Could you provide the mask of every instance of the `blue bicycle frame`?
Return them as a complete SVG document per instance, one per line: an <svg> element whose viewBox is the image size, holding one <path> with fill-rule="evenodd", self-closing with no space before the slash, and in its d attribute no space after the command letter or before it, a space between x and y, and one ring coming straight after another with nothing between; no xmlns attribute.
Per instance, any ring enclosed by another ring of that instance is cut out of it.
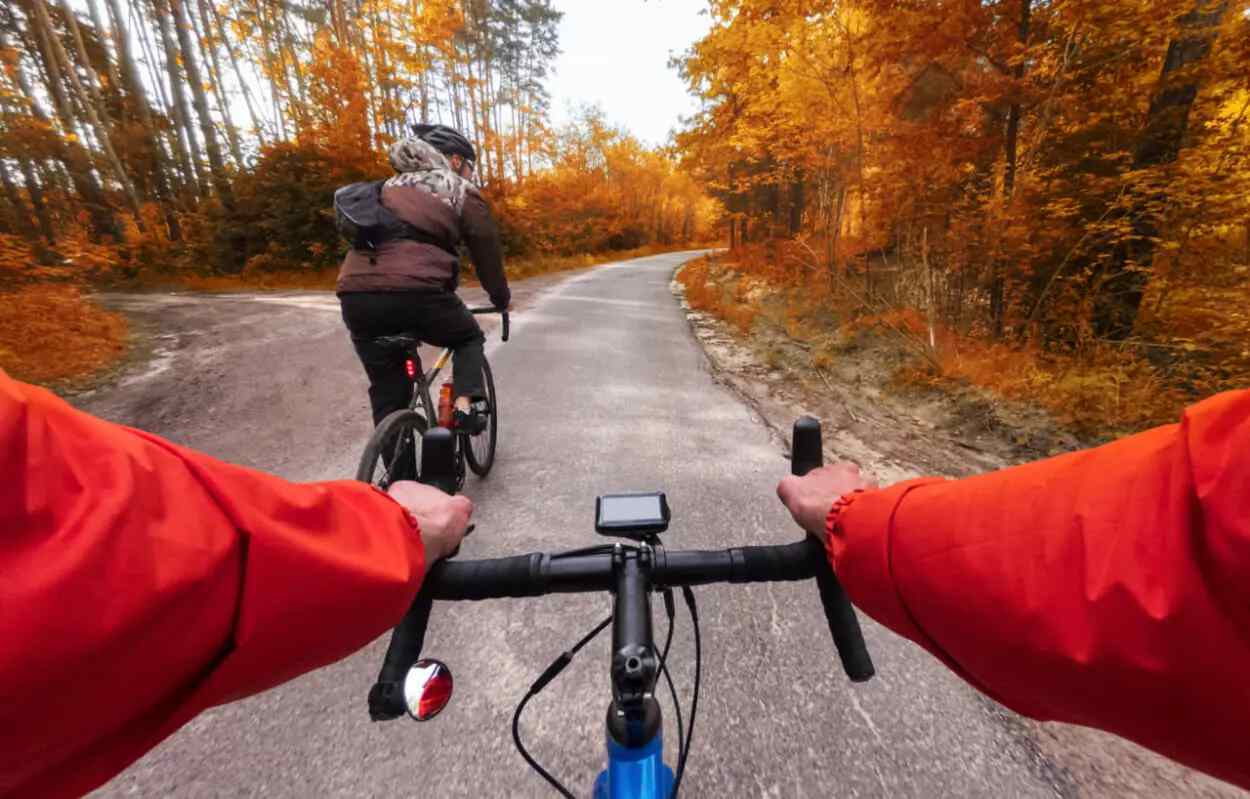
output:
<svg viewBox="0 0 1250 799"><path fill-rule="evenodd" d="M674 776L672 769L663 762L662 735L657 732L653 739L643 747L631 748L622 746L613 740L611 734L607 735L608 768L599 774L594 784L594 799L667 799L672 791Z"/></svg>

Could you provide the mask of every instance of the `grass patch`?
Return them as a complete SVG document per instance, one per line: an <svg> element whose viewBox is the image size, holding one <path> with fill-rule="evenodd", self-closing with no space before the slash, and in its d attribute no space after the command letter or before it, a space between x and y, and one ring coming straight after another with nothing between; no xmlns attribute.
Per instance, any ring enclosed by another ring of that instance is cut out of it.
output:
<svg viewBox="0 0 1250 799"><path fill-rule="evenodd" d="M1044 410L1055 423L1087 440L1105 440L1177 421L1183 408L1208 395L1234 387L1250 370L1250 330L1200 327L1184 333L1180 346L1094 343L1078 351L1062 352L959 335L936 325L931 331L924 313L909 307L880 308L868 313L814 281L780 280L767 270L777 268L750 250L739 257L709 256L688 264L679 275L689 305L729 323L744 335L780 336L804 347L806 353L788 365L800 371L833 369L841 359L858 357L857 350L887 348L894 352L889 383L900 389L919 387L939 390L969 400L969 388L981 389L987 401L997 397ZM783 360L772 346L762 352L762 360L773 369ZM1186 298L1186 313L1192 316L1198 303ZM1245 315L1223 314L1240 321ZM1211 292L1202 298L1214 304Z"/></svg>
<svg viewBox="0 0 1250 799"><path fill-rule="evenodd" d="M74 385L115 364L125 355L128 336L128 323L122 315L101 308L77 287L67 284L28 285L13 291L0 292L0 367L16 379L37 384L61 386Z"/></svg>
<svg viewBox="0 0 1250 799"><path fill-rule="evenodd" d="M938 357L940 369L918 364L904 367L897 376L902 382L948 388L970 385L986 389L998 396L1043 407L1060 425L1086 438L1107 440L1178 420L1183 409L1198 398L1180 387L1149 361L1126 349L1107 346L1090 349L1079 356L1047 352L1031 347L1015 347L943 334L939 340Z"/></svg>

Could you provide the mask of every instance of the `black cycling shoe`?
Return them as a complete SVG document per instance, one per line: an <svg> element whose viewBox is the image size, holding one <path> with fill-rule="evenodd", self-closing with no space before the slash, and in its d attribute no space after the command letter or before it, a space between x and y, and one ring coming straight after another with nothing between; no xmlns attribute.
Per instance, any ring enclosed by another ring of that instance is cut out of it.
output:
<svg viewBox="0 0 1250 799"><path fill-rule="evenodd" d="M455 432L472 436L483 432L486 427L486 419L484 415L475 411L466 412L456 408L453 412L452 428Z"/></svg>

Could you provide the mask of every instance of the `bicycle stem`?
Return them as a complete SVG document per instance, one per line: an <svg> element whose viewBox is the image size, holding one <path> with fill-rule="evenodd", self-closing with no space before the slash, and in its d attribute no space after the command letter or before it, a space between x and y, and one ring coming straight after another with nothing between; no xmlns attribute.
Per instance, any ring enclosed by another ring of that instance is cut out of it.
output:
<svg viewBox="0 0 1250 799"><path fill-rule="evenodd" d="M610 668L613 698L608 714L608 732L622 746L637 748L649 742L660 729L660 713L653 693L659 674L659 661L654 645L650 604L652 556L650 546L627 550L618 543L613 552L612 563L614 579L613 654Z"/></svg>

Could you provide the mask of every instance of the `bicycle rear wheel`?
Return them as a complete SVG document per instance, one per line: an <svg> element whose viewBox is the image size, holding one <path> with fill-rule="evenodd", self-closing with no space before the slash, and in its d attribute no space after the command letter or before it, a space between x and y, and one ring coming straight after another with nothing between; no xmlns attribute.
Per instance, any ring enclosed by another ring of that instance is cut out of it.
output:
<svg viewBox="0 0 1250 799"><path fill-rule="evenodd" d="M389 414L378 424L365 449L357 470L356 479L384 490L398 480L418 480L420 476L422 436L428 427L425 417L410 409L402 409Z"/></svg>
<svg viewBox="0 0 1250 799"><path fill-rule="evenodd" d="M492 466L495 458L497 435L497 401L492 373L488 362L483 358L483 382L486 393L487 415L485 429L476 435L463 437L464 453L469 468L479 477L486 477Z"/></svg>

